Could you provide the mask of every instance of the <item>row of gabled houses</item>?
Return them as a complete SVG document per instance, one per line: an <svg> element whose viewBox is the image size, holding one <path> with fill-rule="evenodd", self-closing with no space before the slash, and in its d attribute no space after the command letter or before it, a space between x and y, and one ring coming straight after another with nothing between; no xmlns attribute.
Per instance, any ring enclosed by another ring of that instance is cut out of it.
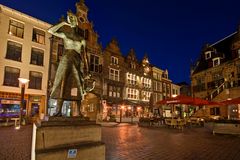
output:
<svg viewBox="0 0 240 160"><path fill-rule="evenodd" d="M95 89L89 94L87 94L82 104L82 113L92 119L103 119L122 116L123 117L131 117L148 116L151 114L159 114L159 110L154 108L155 102L170 97L174 94L180 94L180 87L172 83L169 77L168 71L160 68L150 63L147 54L139 61L133 48L125 55L121 52L117 39L112 39L104 49L98 42L98 35L93 28L93 23L88 21L88 9L83 0L79 0L76 4L76 13L79 23L79 36L85 37L87 44L87 50L90 66L89 66L92 77L96 82ZM51 115L55 112L56 100L49 100L49 96L59 61L64 53L64 47L61 39L52 36L47 31L52 25L0 4L0 35L1 33L0 42L0 103L0 114L1 116L19 113L20 97L20 85L18 78L25 78L31 80L26 85L24 99L24 110L29 117L37 117L48 114ZM73 114L76 106L75 102L67 101L64 104L63 111L66 116Z"/></svg>

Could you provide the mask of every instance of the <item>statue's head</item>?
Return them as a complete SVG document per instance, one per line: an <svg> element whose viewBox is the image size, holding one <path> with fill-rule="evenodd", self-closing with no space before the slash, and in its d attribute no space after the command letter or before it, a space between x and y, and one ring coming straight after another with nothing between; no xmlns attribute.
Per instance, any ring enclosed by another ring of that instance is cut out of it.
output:
<svg viewBox="0 0 240 160"><path fill-rule="evenodd" d="M67 14L67 19L68 23L72 26L70 27L76 27L78 25L78 21L76 16L71 12L73 11L68 11Z"/></svg>

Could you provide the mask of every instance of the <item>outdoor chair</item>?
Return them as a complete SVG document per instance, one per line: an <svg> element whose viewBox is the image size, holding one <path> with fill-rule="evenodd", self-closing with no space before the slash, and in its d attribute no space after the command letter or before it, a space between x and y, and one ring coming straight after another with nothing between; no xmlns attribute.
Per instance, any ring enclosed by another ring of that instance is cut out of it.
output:
<svg viewBox="0 0 240 160"><path fill-rule="evenodd" d="M177 119L171 119L171 123L170 126L174 127L172 128L177 128L178 123L177 125Z"/></svg>
<svg viewBox="0 0 240 160"><path fill-rule="evenodd" d="M178 122L178 129L184 130L183 129L186 124L186 123L185 119L180 119Z"/></svg>

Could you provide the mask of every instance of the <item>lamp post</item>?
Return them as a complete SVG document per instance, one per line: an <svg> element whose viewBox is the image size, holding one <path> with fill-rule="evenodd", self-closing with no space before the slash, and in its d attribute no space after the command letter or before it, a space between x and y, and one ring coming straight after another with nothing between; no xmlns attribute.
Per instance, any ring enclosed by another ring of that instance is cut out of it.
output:
<svg viewBox="0 0 240 160"><path fill-rule="evenodd" d="M21 101L20 105L19 118L19 127L15 129L20 129L21 122L22 118L22 113L24 101L25 89L25 84L26 84L30 81L28 79L22 78L18 78L18 79L21 84Z"/></svg>

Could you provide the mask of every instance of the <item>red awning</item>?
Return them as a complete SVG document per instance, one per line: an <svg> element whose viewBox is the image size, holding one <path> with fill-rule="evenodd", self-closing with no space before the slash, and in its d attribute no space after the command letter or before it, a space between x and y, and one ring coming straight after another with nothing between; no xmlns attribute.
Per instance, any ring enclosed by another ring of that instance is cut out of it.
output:
<svg viewBox="0 0 240 160"><path fill-rule="evenodd" d="M188 96L182 95L178 95L178 96L170 98L156 102L157 105L170 104L181 104L194 105L198 106L203 105L221 105L221 103L217 102L210 101L203 99L195 97L195 98Z"/></svg>
<svg viewBox="0 0 240 160"><path fill-rule="evenodd" d="M194 100L193 99L192 97L182 95L178 95L178 96L166 99L156 102L157 105L166 104L192 104Z"/></svg>
<svg viewBox="0 0 240 160"><path fill-rule="evenodd" d="M220 102L226 105L235 104L240 104L240 97L236 98L229 100L227 100Z"/></svg>

